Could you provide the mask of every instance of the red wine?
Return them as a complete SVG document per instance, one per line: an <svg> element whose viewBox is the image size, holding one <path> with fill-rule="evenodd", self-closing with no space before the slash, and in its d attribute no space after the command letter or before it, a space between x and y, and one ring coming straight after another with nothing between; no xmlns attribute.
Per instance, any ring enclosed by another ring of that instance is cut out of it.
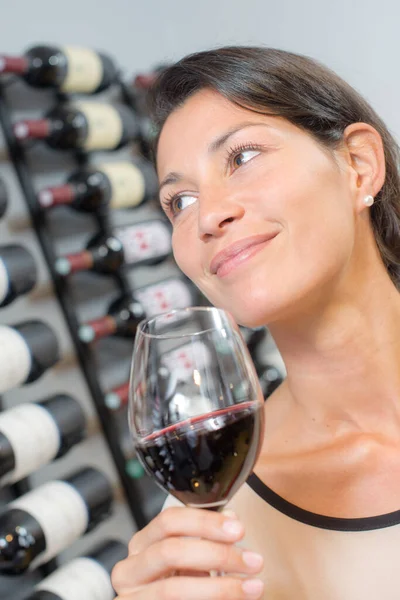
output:
<svg viewBox="0 0 400 600"><path fill-rule="evenodd" d="M35 591L25 600L112 600L116 597L111 584L110 575L116 563L126 558L128 551L126 545L118 541L112 540L106 540L87 555L74 559L62 566L35 586Z"/></svg>
<svg viewBox="0 0 400 600"><path fill-rule="evenodd" d="M8 305L19 296L27 293L32 290L36 283L37 279L37 270L35 261L32 255L27 249L22 246L13 244L0 246L0 307Z"/></svg>
<svg viewBox="0 0 400 600"><path fill-rule="evenodd" d="M156 174L153 165L148 161L138 158L135 163L127 162L108 163L76 171L69 177L64 185L43 189L38 193L38 200L41 207L46 209L62 204L67 205L79 212L91 213L96 212L103 212L110 208L114 209L131 208L138 206L154 196L157 192L158 186Z"/></svg>
<svg viewBox="0 0 400 600"><path fill-rule="evenodd" d="M26 403L0 413L0 484L4 485L13 483L30 474L45 464L66 454L70 449L84 438L86 426L86 419L85 414L79 402L70 396L63 394L58 394L45 399L37 403Z"/></svg>
<svg viewBox="0 0 400 600"><path fill-rule="evenodd" d="M117 70L113 62L108 56L84 47L67 46L61 47L39 45L31 47L23 56L10 56L4 55L0 56L0 73L13 73L21 76L29 85L39 88L53 88L65 93L76 93L91 94L102 91L116 81L117 75Z"/></svg>
<svg viewBox="0 0 400 600"><path fill-rule="evenodd" d="M60 105L49 111L43 119L29 120L20 121L14 124L14 134L18 140L33 139L43 139L52 149L67 150L83 150L87 151L104 150L115 150L140 137L140 124L135 114L127 107L123 105L113 105L97 102L83 101L68 105Z"/></svg>
<svg viewBox="0 0 400 600"><path fill-rule="evenodd" d="M163 489L187 505L206 508L218 508L225 504L249 475L257 458L260 446L260 436L262 429L263 411L258 402L252 401L235 405L210 413L188 419L147 436L136 445L136 452L145 469Z"/></svg>
<svg viewBox="0 0 400 600"><path fill-rule="evenodd" d="M172 251L170 227L164 219L151 219L146 221L133 224L126 227L115 228L112 235L100 233L94 236L89 242L85 251L67 255L58 259L55 264L55 269L60 275L65 276L78 271L89 270L102 274L112 274L117 272L123 265L136 267L159 264L169 257Z"/></svg>
<svg viewBox="0 0 400 600"><path fill-rule="evenodd" d="M78 335L82 342L89 343L104 337L112 335L131 338L135 335L137 326L140 321L148 316L152 316L159 313L168 311L174 308L179 308L191 305L195 293L194 288L186 283L181 279L172 277L158 283L135 290L131 295L119 297L110 304L107 315L98 319L90 321L79 328Z"/></svg>
<svg viewBox="0 0 400 600"><path fill-rule="evenodd" d="M0 218L2 218L6 212L8 204L8 194L7 189L3 180L4 179L0 179Z"/></svg>
<svg viewBox="0 0 400 600"><path fill-rule="evenodd" d="M83 468L64 480L51 481L44 484L13 501L9 504L6 511L0 515L0 573L14 575L21 573L29 568L33 569L56 556L85 533L91 530L110 515L112 500L112 489L109 481L103 473L93 468Z"/></svg>
<svg viewBox="0 0 400 600"><path fill-rule="evenodd" d="M35 381L39 378L52 366L59 360L59 350L58 341L52 329L44 322L37 320L32 320L19 323L12 326L0 325L0 394L12 388Z"/></svg>

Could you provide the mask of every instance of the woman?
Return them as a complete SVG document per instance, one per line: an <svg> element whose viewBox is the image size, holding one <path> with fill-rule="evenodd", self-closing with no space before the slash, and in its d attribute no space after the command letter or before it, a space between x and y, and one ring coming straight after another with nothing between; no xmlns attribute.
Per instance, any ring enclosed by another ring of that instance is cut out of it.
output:
<svg viewBox="0 0 400 600"><path fill-rule="evenodd" d="M131 540L129 558L117 565L112 576L119 600L203 600L261 598L272 600L384 600L400 598L400 360L400 195L397 146L380 118L352 88L323 66L308 58L275 49L234 47L193 54L165 71L153 90L154 117L159 129L156 157L162 205L173 225L173 250L178 265L214 305L228 309L239 323L250 327L267 325L283 358L288 377L265 404L265 436L255 472L229 505L236 515L181 507L167 508ZM209 577L211 570L224 570L225 577Z"/></svg>

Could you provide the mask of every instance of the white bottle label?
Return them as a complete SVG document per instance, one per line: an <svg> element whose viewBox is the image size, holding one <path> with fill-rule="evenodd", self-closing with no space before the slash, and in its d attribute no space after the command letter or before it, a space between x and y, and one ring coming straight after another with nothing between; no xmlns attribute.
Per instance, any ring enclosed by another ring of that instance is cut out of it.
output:
<svg viewBox="0 0 400 600"><path fill-rule="evenodd" d="M32 363L31 355L28 347L22 335L16 330L11 327L0 325L0 394L12 388L23 384L29 375Z"/></svg>
<svg viewBox="0 0 400 600"><path fill-rule="evenodd" d="M113 163L101 164L98 168L106 174L110 181L111 185L111 195L110 206L117 209L134 207L140 204L144 197L145 193L145 180L139 168L133 164L125 162Z"/></svg>
<svg viewBox="0 0 400 600"><path fill-rule="evenodd" d="M60 436L58 428L54 420L48 411L42 405L33 404L23 404L0 414L0 430L7 438L13 449L15 461L15 468L11 473L7 473L1 480L2 485L9 484L19 480L50 461L57 455L60 445Z"/></svg>
<svg viewBox="0 0 400 600"><path fill-rule="evenodd" d="M9 279L8 272L5 265L3 260L0 257L0 306L6 297L8 293L9 289Z"/></svg>
<svg viewBox="0 0 400 600"><path fill-rule="evenodd" d="M87 557L83 557L74 560L58 569L35 587L35 591L43 590L54 594L64 600L112 600L116 597L111 584L109 573L96 561Z"/></svg>
<svg viewBox="0 0 400 600"><path fill-rule="evenodd" d="M147 315L152 316L178 308L183 308L191 305L192 300L190 291L187 285L182 281L178 279L172 279L141 289L135 290L135 295L144 307Z"/></svg>
<svg viewBox="0 0 400 600"><path fill-rule="evenodd" d="M149 221L151 222L140 223L127 227L115 228L115 234L122 244L124 251L124 256L126 263L134 263L143 260L167 254L171 251L171 235L166 225L160 221Z"/></svg>
<svg viewBox="0 0 400 600"><path fill-rule="evenodd" d="M74 104L78 110L82 112L86 119L88 128L88 133L86 141L84 145L84 149L89 151L98 150L110 150L117 147L122 137L123 131L123 126L122 121L117 111L110 105L94 102L78 102Z"/></svg>
<svg viewBox="0 0 400 600"><path fill-rule="evenodd" d="M92 93L97 89L101 82L103 75L103 68L101 60L97 53L90 49L79 47L66 46L61 48L67 59L67 71L66 76L61 87L61 91L68 93Z"/></svg>
<svg viewBox="0 0 400 600"><path fill-rule="evenodd" d="M31 570L53 558L85 533L89 518L88 509L82 497L74 487L65 481L50 481L9 503L10 508L17 508L25 511L38 521L45 537L46 549L30 565Z"/></svg>
<svg viewBox="0 0 400 600"><path fill-rule="evenodd" d="M205 343L198 341L194 341L168 352L163 356L161 361L176 378L185 381L192 378L194 369L201 372L203 370L211 364L211 357L210 352Z"/></svg>

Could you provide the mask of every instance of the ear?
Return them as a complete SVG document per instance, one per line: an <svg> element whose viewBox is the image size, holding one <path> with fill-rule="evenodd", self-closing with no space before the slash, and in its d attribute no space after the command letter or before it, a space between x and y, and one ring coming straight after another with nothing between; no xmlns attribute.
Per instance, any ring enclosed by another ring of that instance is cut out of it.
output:
<svg viewBox="0 0 400 600"><path fill-rule="evenodd" d="M360 122L351 124L345 129L343 137L344 147L347 163L351 170L353 184L356 195L357 205L360 208L366 208L363 201L366 195L376 196L382 188L385 178L385 159L382 138L375 128L368 124Z"/></svg>

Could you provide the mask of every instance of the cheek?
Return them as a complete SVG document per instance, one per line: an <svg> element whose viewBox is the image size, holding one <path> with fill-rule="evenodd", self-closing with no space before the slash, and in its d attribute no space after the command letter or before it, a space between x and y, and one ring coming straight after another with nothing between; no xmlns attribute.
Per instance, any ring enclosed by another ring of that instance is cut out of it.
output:
<svg viewBox="0 0 400 600"><path fill-rule="evenodd" d="M312 252L318 251L318 247L329 247L334 244L342 244L351 234L353 225L352 202L348 194L348 185L345 178L330 161L324 155L318 154L305 163L292 162L290 177L284 177L282 172L280 177L274 181L274 188L272 192L272 201L270 205L276 218L282 221L283 227L287 230L289 243L296 245L296 251L306 255Z"/></svg>
<svg viewBox="0 0 400 600"><path fill-rule="evenodd" d="M175 261L177 265L184 274L195 283L201 274L201 265L199 261L199 255L196 246L196 241L194 238L194 234L187 230L184 234L183 228L179 230L179 225L176 225L173 231L172 238L172 248Z"/></svg>

